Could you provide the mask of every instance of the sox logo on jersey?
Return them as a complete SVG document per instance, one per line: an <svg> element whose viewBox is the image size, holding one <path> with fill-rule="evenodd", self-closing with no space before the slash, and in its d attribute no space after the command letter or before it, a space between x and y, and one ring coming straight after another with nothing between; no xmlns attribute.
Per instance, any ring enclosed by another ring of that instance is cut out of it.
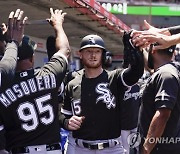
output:
<svg viewBox="0 0 180 154"><path fill-rule="evenodd" d="M97 85L95 90L96 90L97 93L101 95L97 98L96 103L97 103L101 100L105 103L107 108L110 109L111 109L111 107L115 108L116 106L115 98L110 91L107 86L108 86L108 83L101 83Z"/></svg>

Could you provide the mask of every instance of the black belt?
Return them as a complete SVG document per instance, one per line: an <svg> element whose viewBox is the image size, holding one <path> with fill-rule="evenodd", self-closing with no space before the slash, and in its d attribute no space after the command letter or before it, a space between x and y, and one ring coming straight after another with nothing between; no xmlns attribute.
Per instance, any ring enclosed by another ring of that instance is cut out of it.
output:
<svg viewBox="0 0 180 154"><path fill-rule="evenodd" d="M91 150L102 150L102 149L110 147L110 146L109 142L99 143L92 143L94 144L90 143L89 143L82 141L82 145L86 148L87 148ZM78 146L80 146L78 143L78 139L75 140L75 141ZM117 144L116 142L115 145Z"/></svg>
<svg viewBox="0 0 180 154"><path fill-rule="evenodd" d="M23 153L29 153L30 152L28 147L18 147L14 148L11 150L12 154ZM61 148L60 144L56 143L57 144L50 144L46 145L46 151L60 150ZM38 151L38 145L37 148L33 148L37 151Z"/></svg>

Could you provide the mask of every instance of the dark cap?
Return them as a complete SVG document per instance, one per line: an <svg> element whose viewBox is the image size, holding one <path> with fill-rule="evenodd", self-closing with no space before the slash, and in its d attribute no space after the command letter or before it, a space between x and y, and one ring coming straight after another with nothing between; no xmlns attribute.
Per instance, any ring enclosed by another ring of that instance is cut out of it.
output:
<svg viewBox="0 0 180 154"><path fill-rule="evenodd" d="M36 43L29 38L28 36L24 36L22 40L22 42L18 48L18 58L19 62L21 60L27 59L32 57L34 53L34 51L36 48Z"/></svg>
<svg viewBox="0 0 180 154"><path fill-rule="evenodd" d="M161 51L169 53L173 53L175 51L176 45L173 45L169 47L164 49L160 49L157 51ZM156 46L160 45L157 43L152 44L155 46Z"/></svg>

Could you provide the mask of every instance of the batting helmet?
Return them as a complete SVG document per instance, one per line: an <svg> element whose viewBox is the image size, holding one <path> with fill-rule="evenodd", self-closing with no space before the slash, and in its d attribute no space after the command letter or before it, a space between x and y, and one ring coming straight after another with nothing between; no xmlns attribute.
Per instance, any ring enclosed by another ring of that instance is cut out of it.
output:
<svg viewBox="0 0 180 154"><path fill-rule="evenodd" d="M83 38L80 45L80 51L83 49L91 47L95 47L102 48L105 52L105 47L104 42L102 38L100 36L91 34L92 35L88 35Z"/></svg>
<svg viewBox="0 0 180 154"><path fill-rule="evenodd" d="M103 40L100 36L92 34L90 35L88 35L83 38L80 45L80 52L83 49L93 47L95 47L103 49L104 52L102 54L102 63L103 67L110 67L112 63L112 54L105 49L104 41Z"/></svg>

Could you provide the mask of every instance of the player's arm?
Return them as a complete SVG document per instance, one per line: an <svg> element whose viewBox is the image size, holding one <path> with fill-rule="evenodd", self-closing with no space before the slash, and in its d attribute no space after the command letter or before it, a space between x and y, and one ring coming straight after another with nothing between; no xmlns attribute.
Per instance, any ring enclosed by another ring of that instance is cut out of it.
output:
<svg viewBox="0 0 180 154"><path fill-rule="evenodd" d="M73 114L74 112L73 113L73 108L71 104L71 100L70 97L71 99L70 92L71 94L70 90L71 92L70 88L71 90L70 86L71 87L69 83L68 83L65 88L64 103L62 105L60 118L59 118L61 126L65 129L73 131L74 130L76 130L80 128L82 123L85 118L84 116L78 116Z"/></svg>
<svg viewBox="0 0 180 154"><path fill-rule="evenodd" d="M51 16L49 20L48 18L47 20L54 29L56 36L56 48L58 52L62 54L67 58L69 57L70 53L70 48L68 40L63 28L64 16L67 14L64 12L61 11L63 10L54 10L54 12L52 8L50 8L50 12Z"/></svg>
<svg viewBox="0 0 180 154"><path fill-rule="evenodd" d="M70 48L68 40L63 28L63 25L64 17L66 13L63 13L62 10L55 10L54 12L52 8L50 8L50 13L51 17L48 19L47 20L54 29L56 34L56 46L58 46L57 49L58 50L51 58L49 62L42 67L40 73L44 74L49 73L55 74L57 81L60 87L60 84L63 80L65 76L67 68L68 61L67 59L70 53Z"/></svg>
<svg viewBox="0 0 180 154"><path fill-rule="evenodd" d="M143 50L142 52L139 48L135 48L132 44L130 34L132 32L127 32L129 33L125 33L123 37L124 49L124 54L125 52L127 54L126 58L128 59L124 59L125 62L126 60L129 65L128 64L128 68L124 69L123 73L122 74L121 78L125 86L131 86L136 83L143 74L144 70L144 61Z"/></svg>
<svg viewBox="0 0 180 154"><path fill-rule="evenodd" d="M18 46L20 43L22 39L24 31L24 26L27 19L27 17L23 18L23 14L24 12L19 9L17 9L15 13L13 12L10 13L9 16L7 35L7 38L8 42L5 51L5 53L1 61L0 62L0 70L1 76L0 81L0 85L5 81L12 78L13 73L14 75L17 59L17 54ZM1 79L4 79L4 81L1 81Z"/></svg>
<svg viewBox="0 0 180 154"><path fill-rule="evenodd" d="M169 36L170 35L165 35L157 33L152 32L154 33L152 33L147 31L145 31L140 34L142 35L138 35L137 37L134 37L133 42L135 45L136 46L140 46L142 48L146 47L151 44L157 43L159 44L154 47L154 50L163 49L170 47L170 46L175 45L179 43L180 43L180 33L178 34L171 35Z"/></svg>
<svg viewBox="0 0 180 154"><path fill-rule="evenodd" d="M155 147L156 143L156 142L151 143L150 139L154 138L155 139L160 138L162 135L166 126L166 124L170 116L171 112L171 110L170 109L162 108L163 109L158 109L153 117L149 127L148 133L146 137L145 141L143 145L142 154L150 154L154 147Z"/></svg>
<svg viewBox="0 0 180 154"><path fill-rule="evenodd" d="M139 47L144 48L153 43L159 42L157 43L160 44L157 48L158 49L163 49L176 44L179 43L180 39L179 40L179 35L173 36L175 34L179 34L180 32L180 24L179 26L175 26L166 28L156 28L145 21L144 20L144 24L147 29L148 30L142 31L135 31L135 29L131 35L133 38L133 44L136 46L141 46Z"/></svg>
<svg viewBox="0 0 180 154"><path fill-rule="evenodd" d="M175 45L179 43L180 43L180 33L178 34L177 34L169 36L163 35L165 36L156 37L154 38L155 42L157 42L159 45L154 46L153 50L154 49L155 50L164 49L169 47L173 45Z"/></svg>
<svg viewBox="0 0 180 154"><path fill-rule="evenodd" d="M149 127L143 148L144 153L142 154L149 154L153 149L156 144L157 143L153 143L148 139L153 138L155 138L156 139L162 136L168 120L171 114L171 112L175 105L175 102L177 102L179 88L179 84L176 78L172 74L168 72L163 72L165 73L162 73L154 79L154 83L153 84L157 86L154 89L155 93L156 91L155 101L155 103L154 101L156 111L153 117Z"/></svg>

